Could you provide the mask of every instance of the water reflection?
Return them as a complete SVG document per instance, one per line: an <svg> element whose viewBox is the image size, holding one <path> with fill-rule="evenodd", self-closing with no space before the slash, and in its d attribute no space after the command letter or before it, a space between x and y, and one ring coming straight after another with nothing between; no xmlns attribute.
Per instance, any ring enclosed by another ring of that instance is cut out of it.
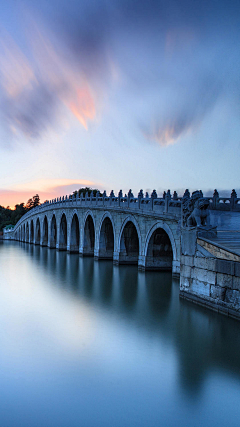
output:
<svg viewBox="0 0 240 427"><path fill-rule="evenodd" d="M240 399L240 338L238 322L179 299L178 292L179 283L171 277L170 273L149 272L145 273L139 272L135 266L115 266L109 261L96 261L92 258L82 258L77 255L23 243L4 242L0 247L1 300L10 307L2 307L1 315L13 337L5 341L5 350L0 351L0 364L8 364L5 352L8 345L10 349L8 355L11 370L16 361L11 351L15 345L9 341L16 339L15 334L25 333L20 344L27 353L23 357L23 365L35 360L39 367L47 357L43 367L50 366L53 372L60 364L71 384L67 389L69 393L80 392L83 382L96 401L102 393L113 405L112 411L117 411L118 406L125 407L121 399L130 392L129 417L127 423L122 423L122 417L115 423L104 415L90 420L89 410L80 407L84 414L84 425L140 425L157 426L161 420L156 414L164 414L168 404L184 411L183 421L187 415L191 421L191 403L193 398L201 414L194 425L208 425L207 415L201 412L203 401L210 412L211 405L207 403L211 394L207 385L212 377L224 378L224 389L220 387L214 398L220 400L224 394L226 413L230 412L231 402L226 399L234 377L237 382L235 391ZM184 422L170 414L169 425L193 425L193 421ZM14 316L24 322L24 326L9 323ZM45 425L82 425L70 419L69 424L58 424L54 422ZM172 402L159 405L159 400L168 398ZM20 297L17 309L14 297L16 291ZM136 406L142 415L136 424ZM215 424L221 425L223 419L221 414ZM59 371L56 381L64 381ZM116 393L115 384L116 377L119 385ZM228 421L228 425L235 425L235 420ZM53 393L59 393L53 386ZM28 353L32 355L29 360Z"/></svg>
<svg viewBox="0 0 240 427"><path fill-rule="evenodd" d="M75 294L87 299L95 305L111 310L116 315L124 312L125 320L129 319L133 320L148 332L155 333L163 340L172 341L178 352L178 359L180 363L179 373L184 387L188 388L191 393L196 386L196 391L208 370L211 366L216 364L240 375L240 346L239 323L185 301L178 299L178 281L173 279L170 273L149 272L145 273L139 272L135 266L114 266L111 261L101 261L97 262L92 258L82 258L75 254L71 254L61 251L51 250L37 246L20 243L20 247L31 256L33 262L45 270L55 278L50 283ZM112 297L115 289L115 298ZM171 294L175 294L173 299Z"/></svg>

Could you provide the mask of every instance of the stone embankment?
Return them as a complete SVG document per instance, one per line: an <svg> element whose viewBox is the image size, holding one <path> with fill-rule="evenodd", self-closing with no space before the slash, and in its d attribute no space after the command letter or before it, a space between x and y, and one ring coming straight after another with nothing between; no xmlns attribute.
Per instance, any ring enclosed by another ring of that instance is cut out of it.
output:
<svg viewBox="0 0 240 427"><path fill-rule="evenodd" d="M180 280L180 296L191 301L240 320L240 256L236 251L230 250L225 246L220 246L217 242L217 236L212 236L202 237L201 231L193 230L183 230L181 238Z"/></svg>

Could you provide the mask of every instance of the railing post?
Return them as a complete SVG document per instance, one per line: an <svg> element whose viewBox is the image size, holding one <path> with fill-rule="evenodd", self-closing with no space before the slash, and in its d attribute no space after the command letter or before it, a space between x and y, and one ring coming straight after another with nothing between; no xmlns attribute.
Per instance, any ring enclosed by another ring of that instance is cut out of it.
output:
<svg viewBox="0 0 240 427"><path fill-rule="evenodd" d="M213 195L213 209L216 209L217 207L217 206L219 199L219 194L217 190L218 189L215 189Z"/></svg>
<svg viewBox="0 0 240 427"><path fill-rule="evenodd" d="M118 202L119 208L121 205L121 199L123 196L122 190L120 190L118 196Z"/></svg>
<svg viewBox="0 0 240 427"><path fill-rule="evenodd" d="M171 199L171 195L170 190L168 190L165 196L165 213L168 213L169 203L169 202Z"/></svg>
<svg viewBox="0 0 240 427"><path fill-rule="evenodd" d="M103 194L103 207L105 205L106 191L104 191Z"/></svg>
<svg viewBox="0 0 240 427"><path fill-rule="evenodd" d="M157 195L156 190L153 190L152 194L151 192L151 210L153 210L154 204L154 199L158 198L157 197Z"/></svg>
<svg viewBox="0 0 240 427"><path fill-rule="evenodd" d="M128 193L128 209L130 205L130 199L133 198L133 194L131 190L131 188Z"/></svg>
<svg viewBox="0 0 240 427"><path fill-rule="evenodd" d="M138 207L140 210L141 206L141 201L143 197L143 191L142 188L138 194Z"/></svg>
<svg viewBox="0 0 240 427"><path fill-rule="evenodd" d="M237 197L237 193L236 193L235 189L233 189L231 195L231 210L234 210L236 202Z"/></svg>
<svg viewBox="0 0 240 427"><path fill-rule="evenodd" d="M110 200L110 207L112 204L112 200L115 196L113 190L111 190L109 198Z"/></svg>
<svg viewBox="0 0 240 427"><path fill-rule="evenodd" d="M173 196L173 200L178 200L178 195L176 191L174 191Z"/></svg>

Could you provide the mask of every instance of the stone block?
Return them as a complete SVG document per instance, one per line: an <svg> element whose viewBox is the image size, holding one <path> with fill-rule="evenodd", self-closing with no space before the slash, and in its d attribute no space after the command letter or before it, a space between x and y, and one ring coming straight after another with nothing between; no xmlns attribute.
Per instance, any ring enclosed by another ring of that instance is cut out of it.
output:
<svg viewBox="0 0 240 427"><path fill-rule="evenodd" d="M221 273L230 275L234 275L234 262L232 261L225 260L221 259L217 259L216 262L216 269L218 273Z"/></svg>
<svg viewBox="0 0 240 427"><path fill-rule="evenodd" d="M172 261L172 273L175 273L173 274L177 273L179 276L180 272L180 262L178 261Z"/></svg>
<svg viewBox="0 0 240 427"><path fill-rule="evenodd" d="M220 273L217 273L217 285L223 287L229 288L231 289L232 287L233 277L234 276Z"/></svg>
<svg viewBox="0 0 240 427"><path fill-rule="evenodd" d="M215 285L216 281L216 272L214 271L207 271L206 280L207 283L210 284Z"/></svg>
<svg viewBox="0 0 240 427"><path fill-rule="evenodd" d="M188 278L192 277L191 276L191 267L190 267L186 265L181 265L180 270L181 277L182 276Z"/></svg>
<svg viewBox="0 0 240 427"><path fill-rule="evenodd" d="M210 296L210 285L199 280L195 279L192 280L191 289L193 293L203 296Z"/></svg>
<svg viewBox="0 0 240 427"><path fill-rule="evenodd" d="M215 299L217 299L223 301L224 301L226 292L226 288L221 287L219 286L211 285L210 292L210 296Z"/></svg>
<svg viewBox="0 0 240 427"><path fill-rule="evenodd" d="M188 288L189 288L191 283L191 279L183 276L180 276L180 287L181 289Z"/></svg>
<svg viewBox="0 0 240 427"><path fill-rule="evenodd" d="M212 271L215 271L216 260L214 259L202 257L194 257L194 266L196 266L196 267Z"/></svg>
<svg viewBox="0 0 240 427"><path fill-rule="evenodd" d="M207 269L207 262L205 257L194 257L194 266L198 268L205 269Z"/></svg>
<svg viewBox="0 0 240 427"><path fill-rule="evenodd" d="M216 281L216 273L211 271L195 267L193 267L191 273L191 277L194 279L199 280L203 282L205 282L209 284L213 284L214 285Z"/></svg>
<svg viewBox="0 0 240 427"><path fill-rule="evenodd" d="M238 277L240 277L240 263L238 262L233 263L235 264L234 267L234 275Z"/></svg>
<svg viewBox="0 0 240 427"><path fill-rule="evenodd" d="M192 267L194 263L194 258L193 256L181 255L181 264L182 264Z"/></svg>
<svg viewBox="0 0 240 427"><path fill-rule="evenodd" d="M206 282L206 274L208 272L204 269L202 269L195 267L193 269L192 267L191 276L192 278L203 282Z"/></svg>
<svg viewBox="0 0 240 427"><path fill-rule="evenodd" d="M232 288L236 290L240 290L240 277L237 277L233 276Z"/></svg>
<svg viewBox="0 0 240 427"><path fill-rule="evenodd" d="M227 289L226 292L225 298L225 302L233 304L236 308L240 308L240 291L236 290Z"/></svg>
<svg viewBox="0 0 240 427"><path fill-rule="evenodd" d="M188 230L182 229L181 242L181 250L183 255L194 255L196 251L197 239L197 233L195 229L193 230Z"/></svg>
<svg viewBox="0 0 240 427"><path fill-rule="evenodd" d="M216 259L207 258L207 267L206 267L208 270L216 272Z"/></svg>

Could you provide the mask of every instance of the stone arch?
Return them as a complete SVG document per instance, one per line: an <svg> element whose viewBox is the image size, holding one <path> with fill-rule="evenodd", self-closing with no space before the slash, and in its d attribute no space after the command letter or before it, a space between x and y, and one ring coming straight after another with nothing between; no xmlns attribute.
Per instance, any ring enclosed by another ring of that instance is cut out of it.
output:
<svg viewBox="0 0 240 427"><path fill-rule="evenodd" d="M162 222L158 222L150 229L147 235L146 240L144 251L145 259L145 269L172 270L172 262L176 260L176 246L172 231L168 225Z"/></svg>
<svg viewBox="0 0 240 427"><path fill-rule="evenodd" d="M26 242L29 242L29 224L27 221L26 226L26 240L25 238Z"/></svg>
<svg viewBox="0 0 240 427"><path fill-rule="evenodd" d="M78 216L76 212L74 212L71 219L70 239L70 252L79 252L80 236L80 231L79 220Z"/></svg>
<svg viewBox="0 0 240 427"><path fill-rule="evenodd" d="M64 213L62 213L61 220L60 219L59 236L59 250L67 250L67 221L66 214Z"/></svg>
<svg viewBox="0 0 240 427"><path fill-rule="evenodd" d="M25 222L23 225L23 234L22 239L24 243L25 241Z"/></svg>
<svg viewBox="0 0 240 427"><path fill-rule="evenodd" d="M38 216L36 223L35 231L36 229L35 236L35 244L40 244L41 237L40 222L39 218Z"/></svg>
<svg viewBox="0 0 240 427"><path fill-rule="evenodd" d="M91 211L88 211L85 216L84 224L83 229L83 255L89 256L93 256L94 254L95 240L95 222Z"/></svg>
<svg viewBox="0 0 240 427"><path fill-rule="evenodd" d="M55 214L53 214L51 219L50 228L50 247L52 248L56 248L57 240L57 227L56 218Z"/></svg>
<svg viewBox="0 0 240 427"><path fill-rule="evenodd" d="M99 228L99 237L98 241L99 247L99 251L98 253L99 259L113 259L114 246L115 240L115 233L114 224L111 216L107 211L103 216L100 223Z"/></svg>
<svg viewBox="0 0 240 427"><path fill-rule="evenodd" d="M44 217L42 229L42 246L47 246L48 244L48 222L46 214Z"/></svg>
<svg viewBox="0 0 240 427"><path fill-rule="evenodd" d="M119 237L119 242L118 246L119 254L119 263L138 264L138 258L141 251L141 236L139 226L137 222L133 216L128 216L125 220L122 225L121 230Z"/></svg>
<svg viewBox="0 0 240 427"><path fill-rule="evenodd" d="M30 243L34 243L34 224L33 220L31 220L30 225Z"/></svg>

